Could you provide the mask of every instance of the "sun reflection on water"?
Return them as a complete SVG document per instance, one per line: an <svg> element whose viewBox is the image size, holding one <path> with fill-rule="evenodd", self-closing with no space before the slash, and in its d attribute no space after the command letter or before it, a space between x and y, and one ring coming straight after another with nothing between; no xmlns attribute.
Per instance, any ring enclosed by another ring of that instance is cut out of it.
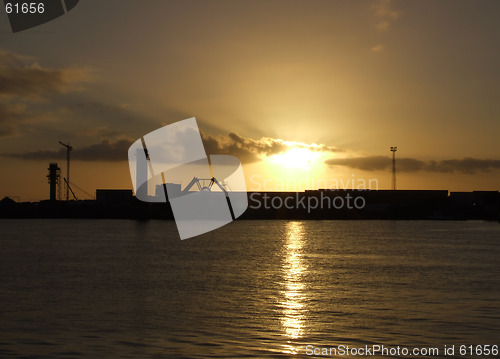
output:
<svg viewBox="0 0 500 359"><path fill-rule="evenodd" d="M283 282L284 290L281 292L283 297L281 302L282 312L281 322L285 335L288 339L288 345L284 345L286 353L293 354L297 354L297 348L293 345L291 341L302 337L304 333L304 319L306 310L304 302L305 298L305 286L303 280L306 268L303 259L302 251L304 243L304 224L301 222L289 222L287 225L286 242L284 244L284 258L282 267L283 275Z"/></svg>

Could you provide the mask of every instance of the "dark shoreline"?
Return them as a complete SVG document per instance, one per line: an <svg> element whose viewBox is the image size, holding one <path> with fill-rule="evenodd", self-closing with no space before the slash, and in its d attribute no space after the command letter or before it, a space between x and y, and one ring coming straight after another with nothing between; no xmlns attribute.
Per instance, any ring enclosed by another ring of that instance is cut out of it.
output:
<svg viewBox="0 0 500 359"><path fill-rule="evenodd" d="M329 219L384 220L388 219L395 220L481 220L498 221L500 210L500 195L498 191L453 192L449 193L445 190L423 191L368 191L346 190L318 190L301 192L248 192L248 208L239 219L281 219L320 220ZM122 195L115 198L108 194L96 200L65 201L16 202L6 197L0 203L0 218L45 218L132 219L155 219L174 220L169 203L151 203L141 202L131 195L127 198Z"/></svg>

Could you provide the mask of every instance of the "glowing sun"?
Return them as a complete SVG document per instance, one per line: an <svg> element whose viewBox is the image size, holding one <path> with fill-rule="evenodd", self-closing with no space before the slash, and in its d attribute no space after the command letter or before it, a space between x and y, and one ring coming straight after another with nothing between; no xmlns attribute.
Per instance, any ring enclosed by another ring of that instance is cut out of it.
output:
<svg viewBox="0 0 500 359"><path fill-rule="evenodd" d="M284 167L291 168L304 169L308 169L317 162L321 154L316 151L312 151L306 148L293 148L284 153L271 156L269 160L273 163Z"/></svg>

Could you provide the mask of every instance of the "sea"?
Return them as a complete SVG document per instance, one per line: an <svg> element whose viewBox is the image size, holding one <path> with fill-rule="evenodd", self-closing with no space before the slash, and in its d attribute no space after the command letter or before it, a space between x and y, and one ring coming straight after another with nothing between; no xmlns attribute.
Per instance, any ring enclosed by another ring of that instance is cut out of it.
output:
<svg viewBox="0 0 500 359"><path fill-rule="evenodd" d="M0 219L0 358L286 358L409 357L417 351L420 357L459 358L497 358L500 341L500 224L495 222L469 221L294 221L285 220L238 221L195 238L180 240L174 221L59 219Z"/></svg>

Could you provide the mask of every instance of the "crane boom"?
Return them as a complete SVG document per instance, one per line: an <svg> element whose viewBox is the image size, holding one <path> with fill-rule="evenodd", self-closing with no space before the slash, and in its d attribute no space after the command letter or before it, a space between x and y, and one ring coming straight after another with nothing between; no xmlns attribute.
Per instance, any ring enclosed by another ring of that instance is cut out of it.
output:
<svg viewBox="0 0 500 359"><path fill-rule="evenodd" d="M65 147L66 147L67 151L67 176L65 180L66 184L66 201L69 201L69 194L70 186L69 188L70 174L70 152L73 148L69 143L68 141L68 144L62 143L64 142L59 141L59 145L60 144Z"/></svg>

